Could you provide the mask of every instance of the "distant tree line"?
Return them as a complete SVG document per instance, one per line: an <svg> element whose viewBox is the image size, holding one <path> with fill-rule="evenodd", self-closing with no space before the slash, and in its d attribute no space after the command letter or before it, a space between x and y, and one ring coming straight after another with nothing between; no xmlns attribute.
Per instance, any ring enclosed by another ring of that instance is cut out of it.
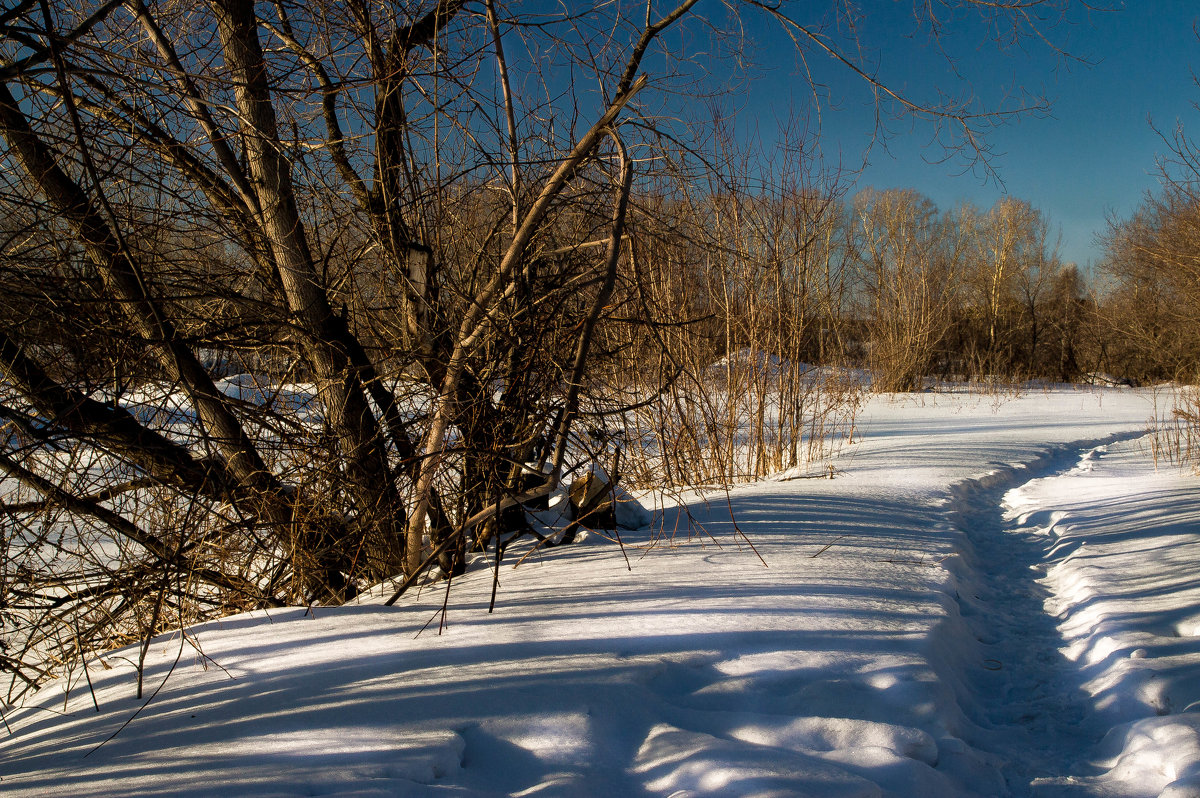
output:
<svg viewBox="0 0 1200 798"><path fill-rule="evenodd" d="M661 235L646 257L675 276L668 306L672 318L692 318L688 341L699 359L711 362L743 348L802 363L870 369L875 391L912 391L933 380L1009 383L1033 380L1064 382L1113 378L1138 380L1175 375L1188 360L1181 353L1172 369L1149 367L1167 355L1150 336L1126 325L1135 317L1144 326L1163 313L1128 296L1126 291L1147 291L1140 278L1117 285L1107 279L1120 260L1111 255L1104 271L1091 276L1059 257L1050 219L1023 199L1004 198L987 210L967 204L943 212L915 189L863 190L850 197L809 175L806 179L727 193L701 193L680 204L662 203L658 218L678 217L675 241Z"/></svg>

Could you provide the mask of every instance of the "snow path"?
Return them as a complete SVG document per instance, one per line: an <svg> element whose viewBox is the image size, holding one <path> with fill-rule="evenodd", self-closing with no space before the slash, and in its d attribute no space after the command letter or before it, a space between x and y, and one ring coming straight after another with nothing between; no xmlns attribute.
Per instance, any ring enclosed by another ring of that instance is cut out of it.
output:
<svg viewBox="0 0 1200 798"><path fill-rule="evenodd" d="M79 672L67 697L60 682L6 716L14 732L0 735L0 794L7 796L341 796L518 796L966 798L970 796L1156 796L1200 772L1200 615L1200 507L1193 478L1154 474L1134 444L1113 444L1090 473L1070 468L1094 442L1130 439L1144 430L1155 397L1146 392L1050 390L1016 398L943 394L871 399L833 480L771 479L690 506L691 522L678 508L660 508L665 528L626 535L632 570L613 545L595 538L532 556L517 569L503 568L496 612L487 614L492 574L481 566L453 582L447 628L438 635L441 586L409 595L392 609L369 597L356 606L249 613L189 629L203 656L173 633L155 640L147 660L147 689L162 688L134 722L98 749L137 709L128 652L112 652L89 670L99 713ZM753 540L766 568L736 530ZM1118 727L1097 750L1095 738Z"/></svg>
<svg viewBox="0 0 1200 798"><path fill-rule="evenodd" d="M1048 482L1071 472L1109 444L1141 437L1139 432L1070 445L1038 459L1024 467L999 471L981 479L964 481L952 487L951 515L957 528L965 533L964 567L959 570L958 603L962 614L979 644L980 664L966 670L971 695L977 699L971 713L982 731L968 742L1003 757L1006 785L1015 796L1095 796L1095 781L1105 770L1096 760L1096 747L1114 723L1096 712L1094 698L1084 689L1087 677L1080 665L1063 654L1066 645L1059 619L1049 613L1048 604L1054 597L1046 579L1055 540L1028 517L1014 518L1008 510L1006 496L1037 480Z"/></svg>
<svg viewBox="0 0 1200 798"><path fill-rule="evenodd" d="M1089 451L1073 469L1056 477L1030 481L1006 495L1006 516L1052 543L1044 584L1053 592L1047 608L1058 618L1066 644L1063 651L1085 677L1083 688L1091 698L1097 725L1112 727L1092 757L1102 774L1078 780L1094 788L1095 795L1147 798L1195 798L1200 795L1200 583L1200 498L1197 475L1168 466L1157 468L1137 443L1119 443Z"/></svg>

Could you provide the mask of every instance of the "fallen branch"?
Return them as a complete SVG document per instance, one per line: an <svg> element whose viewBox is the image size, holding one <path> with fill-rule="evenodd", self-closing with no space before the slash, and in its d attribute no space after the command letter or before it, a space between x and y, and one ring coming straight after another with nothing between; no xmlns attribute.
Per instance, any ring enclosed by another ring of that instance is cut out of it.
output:
<svg viewBox="0 0 1200 798"><path fill-rule="evenodd" d="M554 489L556 482L552 480L527 492L507 497L493 505L478 512L472 516L453 534L447 536L404 581L389 600L385 602L385 606L392 606L450 546L470 529L508 509L547 495Z"/></svg>

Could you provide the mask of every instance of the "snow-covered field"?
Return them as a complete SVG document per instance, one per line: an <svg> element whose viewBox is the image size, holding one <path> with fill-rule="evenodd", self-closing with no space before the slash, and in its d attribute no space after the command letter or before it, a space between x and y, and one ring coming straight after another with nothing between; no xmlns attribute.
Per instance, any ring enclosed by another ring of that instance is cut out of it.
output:
<svg viewBox="0 0 1200 798"><path fill-rule="evenodd" d="M662 512L655 527L623 535L625 552L600 537L528 556L512 551L501 569L496 611L487 614L493 575L482 562L453 584L443 616L444 584L410 594L388 609L379 597L341 608L293 609L232 617L157 639L148 657L147 701L136 701L132 653L115 651L74 676L68 696L58 683L6 715L0 748L0 794L8 796L265 795L782 796L1200 795L1200 480L1170 467L1157 470L1139 439L1155 411L1152 393L1125 389L1055 389L1002 398L950 392L870 399L860 417L858 440L837 456L835 479L773 479Z"/></svg>

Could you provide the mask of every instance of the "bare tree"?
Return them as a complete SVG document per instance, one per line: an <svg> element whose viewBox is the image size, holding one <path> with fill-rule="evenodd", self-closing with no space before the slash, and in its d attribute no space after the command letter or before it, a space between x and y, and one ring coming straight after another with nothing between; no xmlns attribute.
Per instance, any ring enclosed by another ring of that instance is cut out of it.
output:
<svg viewBox="0 0 1200 798"><path fill-rule="evenodd" d="M981 376L1013 377L1023 373L1033 377L1036 373L1039 338L1043 323L1039 311L1047 281L1054 270L1056 257L1049 247L1048 225L1042 214L1026 201L1008 197L1000 200L984 214L966 214L960 221L972 241L967 260L969 295L976 326L977 347L975 369Z"/></svg>
<svg viewBox="0 0 1200 798"><path fill-rule="evenodd" d="M853 218L852 255L855 259L864 318L868 329L869 361L875 373L875 389L882 391L909 391L920 387L922 378L930 374L933 356L949 325L950 286L958 279L945 255L945 229L932 202L912 190L873 191L867 189L855 197L851 211Z"/></svg>

